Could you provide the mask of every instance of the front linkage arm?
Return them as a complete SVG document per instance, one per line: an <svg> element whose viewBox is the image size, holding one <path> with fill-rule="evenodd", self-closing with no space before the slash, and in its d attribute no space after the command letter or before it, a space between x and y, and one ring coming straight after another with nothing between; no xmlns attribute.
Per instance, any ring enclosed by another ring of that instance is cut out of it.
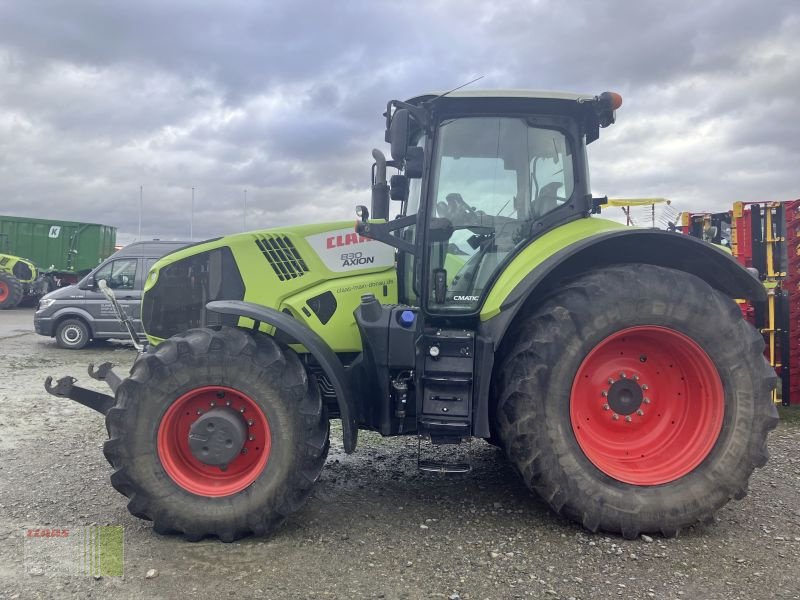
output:
<svg viewBox="0 0 800 600"><path fill-rule="evenodd" d="M46 391L52 395L71 399L104 415L115 405L116 399L112 396L73 385L78 380L71 376L62 377L53 386L53 378L48 376L44 384ZM102 363L95 371L93 363L88 366L88 374L94 379L106 382L115 394L122 380L113 370L111 362Z"/></svg>

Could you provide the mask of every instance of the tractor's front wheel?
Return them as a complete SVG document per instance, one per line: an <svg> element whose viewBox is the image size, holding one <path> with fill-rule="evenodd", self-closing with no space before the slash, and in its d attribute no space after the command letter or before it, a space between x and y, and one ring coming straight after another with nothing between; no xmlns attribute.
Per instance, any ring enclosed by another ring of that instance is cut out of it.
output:
<svg viewBox="0 0 800 600"><path fill-rule="evenodd" d="M0 271L0 309L10 309L19 305L23 298L24 294L24 290L22 284L18 279L8 272Z"/></svg>
<svg viewBox="0 0 800 600"><path fill-rule="evenodd" d="M304 503L325 462L329 446L327 413L314 381L309 379L296 353L269 337L225 327L218 329L195 329L172 337L137 359L128 377L117 390L117 402L107 415L108 440L104 452L115 470L111 480L115 488L130 499L128 508L134 516L154 521L155 530L164 533L179 532L192 541L211 535L228 542L248 534L268 535Z"/></svg>
<svg viewBox="0 0 800 600"><path fill-rule="evenodd" d="M643 532L659 532L672 537L682 528L708 519L730 499L744 497L751 471L767 462L766 436L778 421L770 392L776 377L763 356L764 339L744 320L736 304L691 274L653 266L637 264L604 268L572 280L529 316L522 319L496 373L496 428L508 456L530 488L539 493L555 511L582 523L593 532L600 529L632 538Z"/></svg>

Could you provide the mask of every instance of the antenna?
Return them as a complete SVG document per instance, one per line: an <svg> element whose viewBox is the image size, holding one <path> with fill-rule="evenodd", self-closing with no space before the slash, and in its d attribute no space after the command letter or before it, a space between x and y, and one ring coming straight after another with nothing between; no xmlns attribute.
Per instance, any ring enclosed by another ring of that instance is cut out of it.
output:
<svg viewBox="0 0 800 600"><path fill-rule="evenodd" d="M474 83L484 78L484 74L478 77L461 85L439 95L435 97L427 102L433 102L454 92Z"/></svg>

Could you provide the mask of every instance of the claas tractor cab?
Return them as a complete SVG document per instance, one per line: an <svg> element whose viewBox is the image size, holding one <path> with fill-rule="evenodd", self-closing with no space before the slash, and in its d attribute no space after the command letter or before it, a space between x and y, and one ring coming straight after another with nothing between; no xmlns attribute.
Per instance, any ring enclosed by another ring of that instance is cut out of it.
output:
<svg viewBox="0 0 800 600"><path fill-rule="evenodd" d="M634 229L594 216L605 200L591 195L586 149L614 119L620 96L489 90L431 94L389 103L385 114L389 155L373 150L371 205L357 207L358 220L255 231L209 240L166 255L149 272L142 301L142 320L150 342L124 377L106 363L89 374L110 384L113 396L77 387L69 376L45 385L51 393L73 399L105 414L109 437L104 452L114 470L111 480L134 515L153 521L157 532L179 532L192 541L212 534L227 542L248 534L267 535L302 506L324 465L329 447L329 419L340 419L344 451L356 452L359 430L419 437L433 453L418 458L423 471L468 472L468 460L449 460L465 442L481 437L500 447L525 482L555 510L593 531L617 532L631 539L644 531L675 535L682 528L709 518L730 499L743 497L751 471L767 460L765 437L778 419L769 394L776 378L764 360L762 336L742 318L732 298L765 299L764 287L725 252L700 240L654 229Z"/></svg>

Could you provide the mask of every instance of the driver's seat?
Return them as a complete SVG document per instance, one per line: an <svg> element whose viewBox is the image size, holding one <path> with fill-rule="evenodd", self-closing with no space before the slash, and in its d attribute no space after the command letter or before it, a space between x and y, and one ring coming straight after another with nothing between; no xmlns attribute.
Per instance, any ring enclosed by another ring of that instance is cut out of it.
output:
<svg viewBox="0 0 800 600"><path fill-rule="evenodd" d="M539 192L536 199L532 203L532 218L537 219L557 208L559 204L564 202L564 199L558 196L558 189L564 185L558 182L553 182L544 186Z"/></svg>

